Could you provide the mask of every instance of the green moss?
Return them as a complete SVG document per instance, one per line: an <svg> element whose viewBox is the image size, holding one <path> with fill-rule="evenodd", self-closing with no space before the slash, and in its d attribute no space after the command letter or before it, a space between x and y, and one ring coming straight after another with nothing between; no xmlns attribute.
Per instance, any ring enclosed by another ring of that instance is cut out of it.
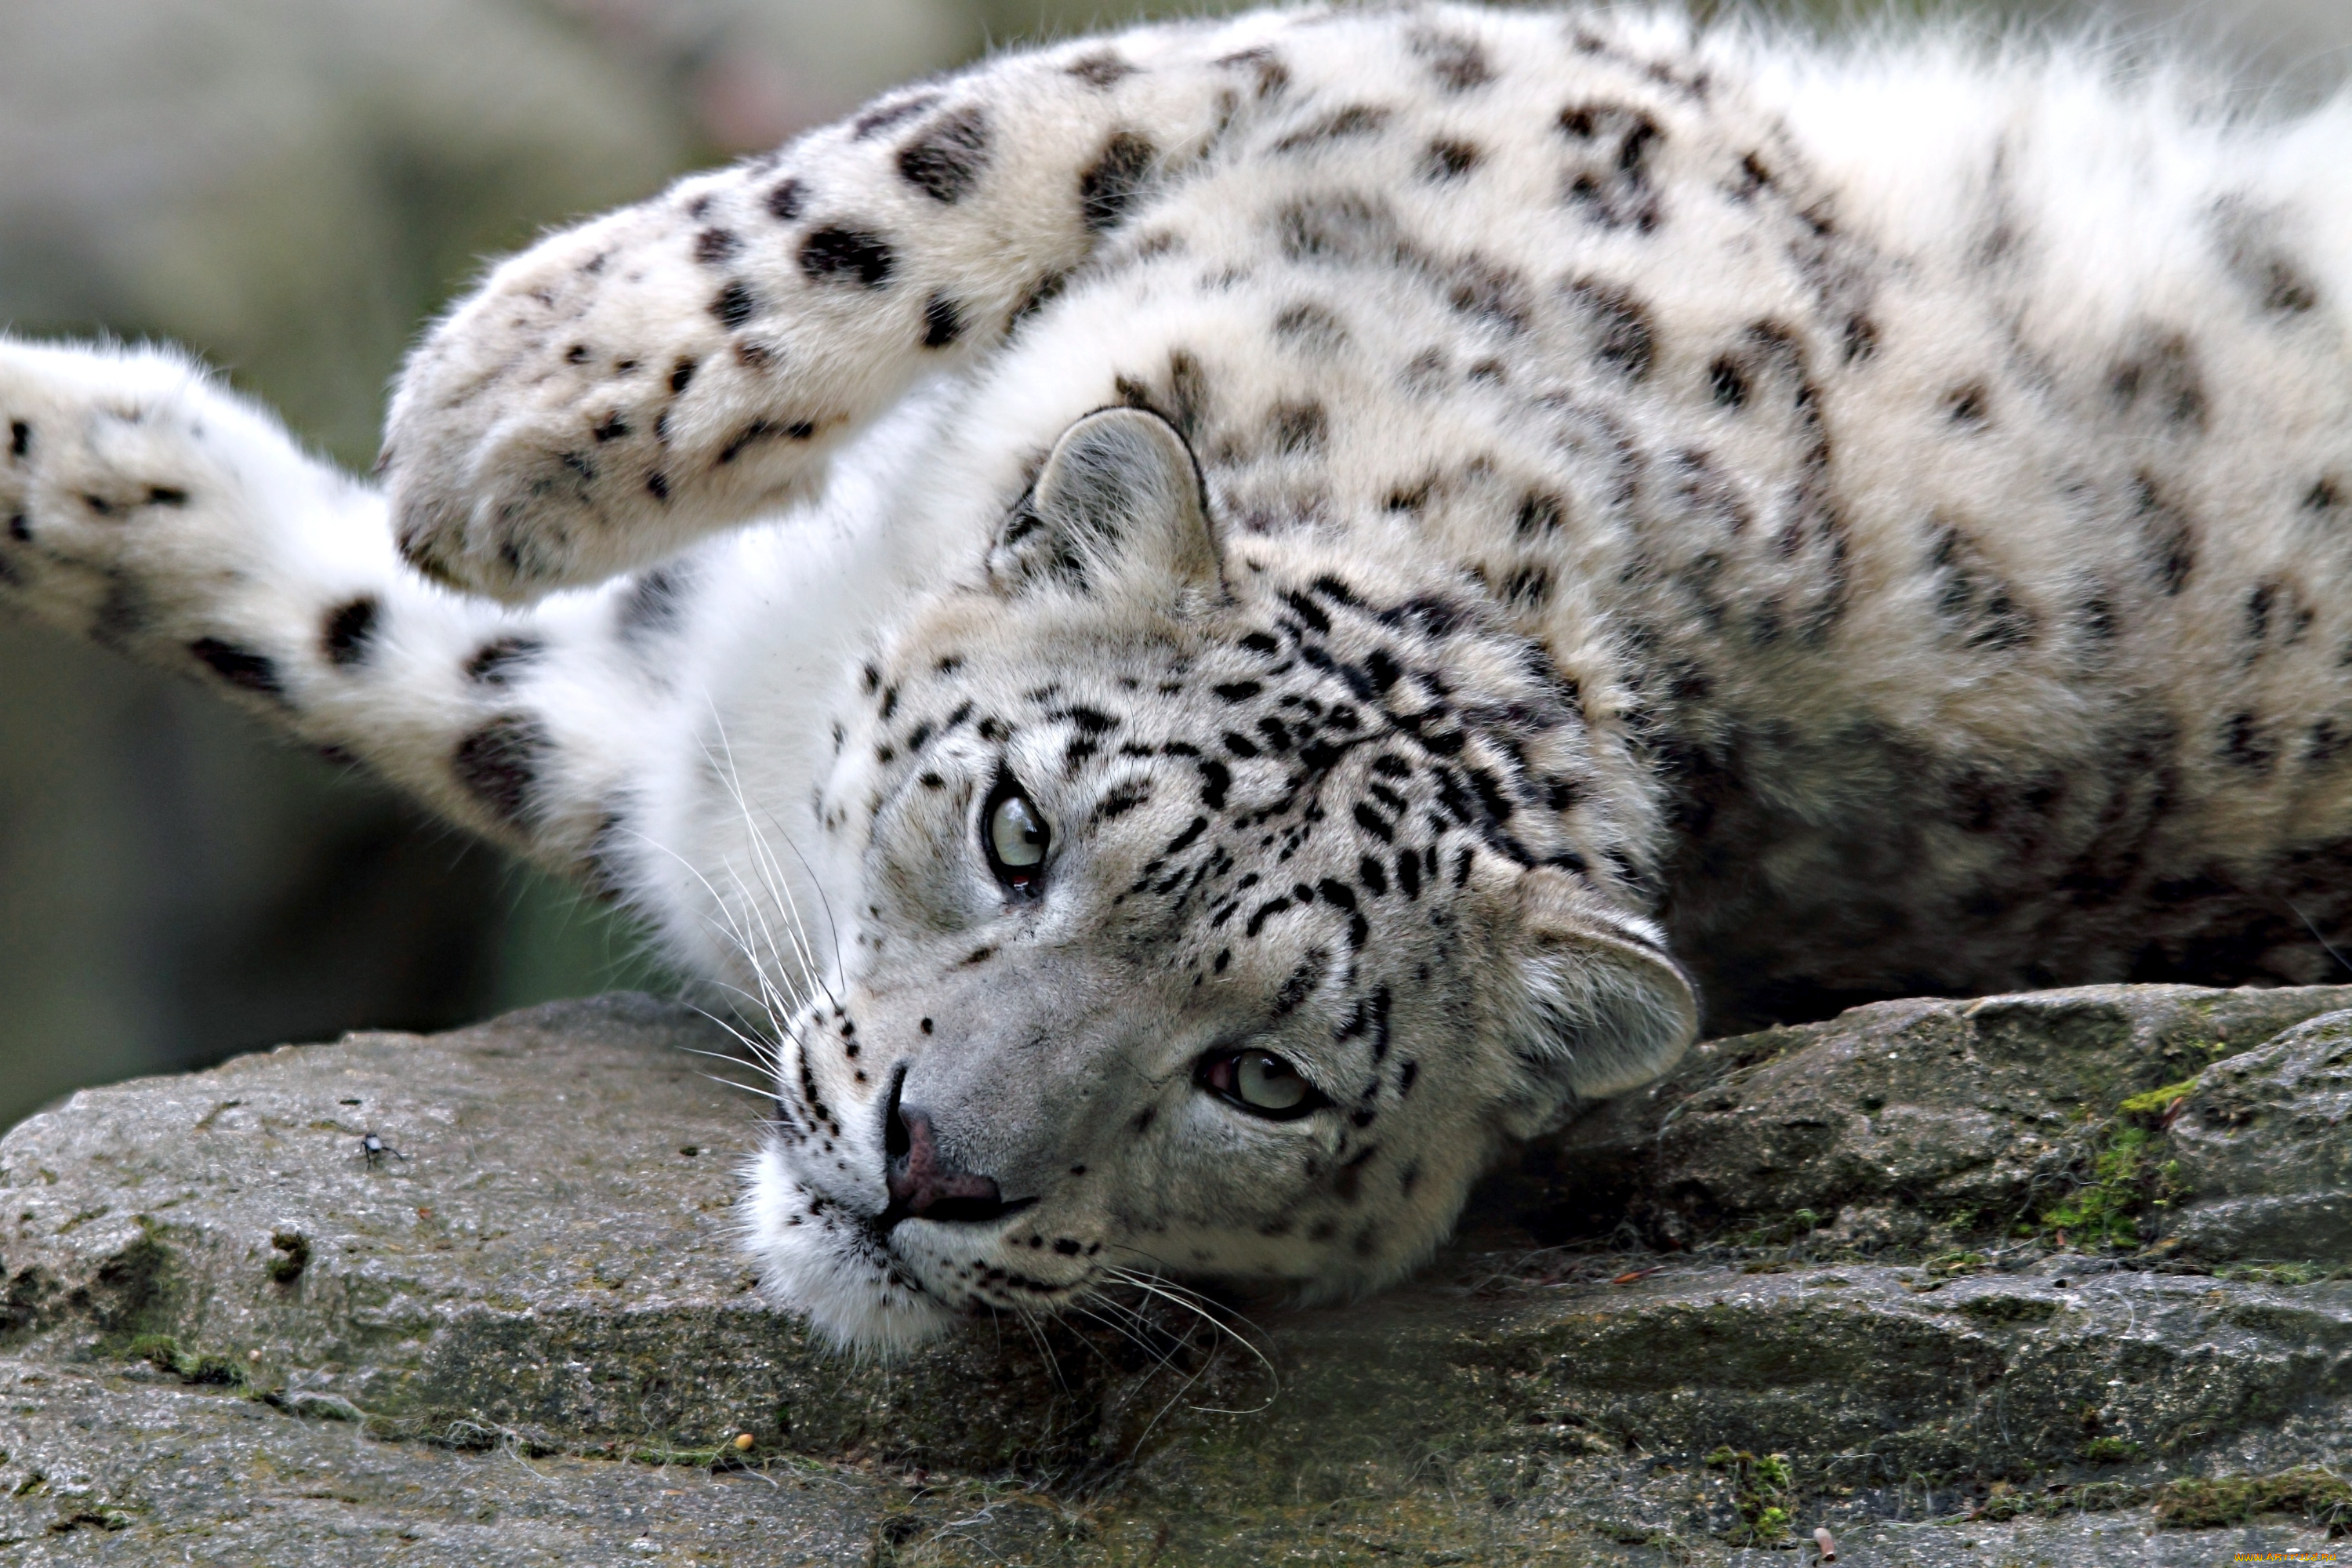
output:
<svg viewBox="0 0 2352 1568"><path fill-rule="evenodd" d="M1733 1532L1732 1545L1768 1546L1787 1539L1790 1531L1792 1472L1786 1454L1759 1455L1721 1447L1706 1455L1704 1461L1709 1468L1727 1471L1735 1486L1735 1504L1742 1521L1742 1529Z"/></svg>
<svg viewBox="0 0 2352 1568"><path fill-rule="evenodd" d="M2109 1511L2141 1506L2150 1499L2149 1488L2121 1482L2095 1482L2078 1485L2057 1485L2038 1492L2010 1491L1990 1497L1973 1516L1990 1522L2001 1522L2026 1516L2051 1517L2068 1512Z"/></svg>
<svg viewBox="0 0 2352 1568"><path fill-rule="evenodd" d="M2108 1124L2091 1159L2087 1174L2070 1194L2040 1215L2034 1228L2063 1245L2084 1249L2129 1249L2141 1246L2140 1225L2151 1210L2164 1208L2188 1195L2178 1161L2162 1158L2165 1147L2161 1133L2143 1126L2120 1121Z"/></svg>
<svg viewBox="0 0 2352 1568"><path fill-rule="evenodd" d="M2138 1443L2125 1438L2110 1436L2092 1438L2081 1445L2077 1454L2084 1459L2095 1464L2117 1464L2133 1462L2144 1458L2145 1451Z"/></svg>
<svg viewBox="0 0 2352 1568"><path fill-rule="evenodd" d="M2352 1534L2352 1484L2323 1469L2306 1467L2265 1477L2182 1479L2156 1489L2155 1511L2160 1526L2178 1529L2215 1528L2242 1523L2263 1512L2295 1515L2326 1528L2331 1536Z"/></svg>
<svg viewBox="0 0 2352 1568"><path fill-rule="evenodd" d="M2125 1099L2117 1109L2123 1115L2160 1120L2194 1089L2198 1080L2192 1078Z"/></svg>
<svg viewBox="0 0 2352 1568"><path fill-rule="evenodd" d="M2215 1277L2231 1282L2274 1285L2298 1286L2345 1276L2347 1270L2303 1262L2298 1263L2251 1264L2229 1265L2214 1270Z"/></svg>
<svg viewBox="0 0 2352 1568"><path fill-rule="evenodd" d="M271 1239L274 1254L265 1266L267 1274L274 1282L290 1284L300 1277L310 1261L310 1250L307 1237L298 1232L282 1230L274 1233Z"/></svg>
<svg viewBox="0 0 2352 1568"><path fill-rule="evenodd" d="M625 1451L624 1457L632 1462L656 1467L673 1467L711 1468L732 1457L732 1450L725 1446L700 1447L635 1447Z"/></svg>
<svg viewBox="0 0 2352 1568"><path fill-rule="evenodd" d="M144 1361L190 1384L240 1385L246 1382L245 1368L227 1357L193 1352L184 1350L173 1337L162 1334L141 1334L131 1341L126 1352L131 1358Z"/></svg>

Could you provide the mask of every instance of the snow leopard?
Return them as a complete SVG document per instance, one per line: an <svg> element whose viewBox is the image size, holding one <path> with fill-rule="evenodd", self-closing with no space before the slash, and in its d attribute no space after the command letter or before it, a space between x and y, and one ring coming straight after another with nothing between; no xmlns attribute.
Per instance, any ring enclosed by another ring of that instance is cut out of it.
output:
<svg viewBox="0 0 2352 1568"><path fill-rule="evenodd" d="M499 266L422 338L396 386L378 477L341 475L168 349L0 345L0 601L193 679L641 914L678 965L742 1001L773 1076L741 1213L770 1296L843 1346L901 1352L987 1311L1050 1312L1134 1279L1184 1279L1331 1300L1394 1282L1431 1255L1500 1153L1666 1070L1696 1036L1885 998L2109 981L2311 982L2332 971L2352 912L2352 98L2273 114L2091 44L1983 43L1936 29L1842 42L1665 11L1409 5L1259 10L1008 53L542 241Z"/></svg>

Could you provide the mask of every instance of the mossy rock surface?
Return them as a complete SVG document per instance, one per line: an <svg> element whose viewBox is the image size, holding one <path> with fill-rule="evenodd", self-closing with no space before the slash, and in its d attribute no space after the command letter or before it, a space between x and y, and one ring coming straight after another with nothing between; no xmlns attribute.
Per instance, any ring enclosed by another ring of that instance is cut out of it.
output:
<svg viewBox="0 0 2352 1568"><path fill-rule="evenodd" d="M756 1138L758 1104L710 1082L725 1037L683 1010L634 996L542 1008L446 1037L362 1036L81 1094L0 1141L0 1554L25 1562L295 1562L329 1545L351 1563L1781 1563L1826 1527L1852 1563L2195 1562L2322 1544L2347 1521L2327 1483L2352 1471L2352 1246L2332 1217L2343 1194L2348 992L2113 987L1982 1001L1885 1004L1825 1024L1711 1043L1658 1089L1593 1110L1487 1186L1455 1245L1414 1285L1352 1308L1207 1321L1143 1305L1110 1322L988 1323L895 1367L842 1360L761 1304L730 1236L737 1169ZM2109 1220L2093 1239L2053 1221L2097 1211Z"/></svg>

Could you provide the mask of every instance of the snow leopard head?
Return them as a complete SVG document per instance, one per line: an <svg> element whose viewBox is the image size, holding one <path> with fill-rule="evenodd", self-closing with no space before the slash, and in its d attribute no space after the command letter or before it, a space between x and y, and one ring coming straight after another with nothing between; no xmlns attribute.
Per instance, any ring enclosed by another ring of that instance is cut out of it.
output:
<svg viewBox="0 0 2352 1568"><path fill-rule="evenodd" d="M1538 647L1501 626L1474 595L1401 594L1378 568L1223 546L1183 438L1153 413L1117 407L1073 425L1003 522L982 574L929 604L861 674L862 698L818 805L826 832L853 841L864 892L842 981L793 1020L781 1045L772 1132L756 1167L751 1239L772 1294L845 1344L898 1349L982 1309L1052 1310L1137 1273L1255 1282L1324 1300L1381 1286L1422 1261L1448 1232L1469 1185L1508 1142L1546 1129L1578 1098L1619 1092L1662 1071L1695 1033L1693 992L1627 893L1630 875L1574 692Z"/></svg>

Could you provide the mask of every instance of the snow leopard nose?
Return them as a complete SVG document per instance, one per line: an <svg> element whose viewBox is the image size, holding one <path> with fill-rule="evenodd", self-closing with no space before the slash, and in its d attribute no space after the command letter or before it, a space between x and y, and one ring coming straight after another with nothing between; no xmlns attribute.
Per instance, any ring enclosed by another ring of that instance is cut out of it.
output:
<svg viewBox="0 0 2352 1568"><path fill-rule="evenodd" d="M901 1100L905 1074L903 1067L893 1081L885 1128L888 1205L877 1223L886 1233L902 1220L914 1216L942 1223L982 1223L995 1220L1030 1205L1034 1198L1007 1204L994 1178L950 1168L940 1157L930 1118L920 1110L905 1106Z"/></svg>

